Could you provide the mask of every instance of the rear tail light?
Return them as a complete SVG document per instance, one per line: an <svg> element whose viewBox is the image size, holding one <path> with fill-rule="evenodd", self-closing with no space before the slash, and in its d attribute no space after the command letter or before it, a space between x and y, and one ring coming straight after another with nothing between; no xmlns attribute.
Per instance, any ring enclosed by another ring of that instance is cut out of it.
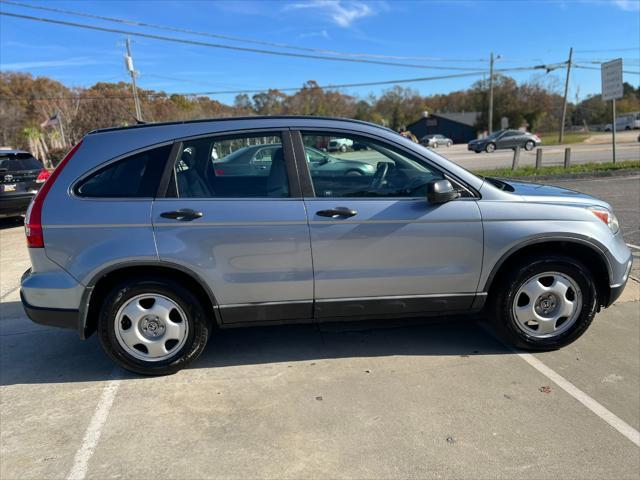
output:
<svg viewBox="0 0 640 480"><path fill-rule="evenodd" d="M43 183L51 176L51 172L45 169L42 169L39 173L37 178L36 181L37 184Z"/></svg>
<svg viewBox="0 0 640 480"><path fill-rule="evenodd" d="M45 198L61 171L81 145L82 141L74 146L44 183L41 188L32 201L28 209L25 221L25 231L28 248L44 248L44 242L42 224L42 209Z"/></svg>

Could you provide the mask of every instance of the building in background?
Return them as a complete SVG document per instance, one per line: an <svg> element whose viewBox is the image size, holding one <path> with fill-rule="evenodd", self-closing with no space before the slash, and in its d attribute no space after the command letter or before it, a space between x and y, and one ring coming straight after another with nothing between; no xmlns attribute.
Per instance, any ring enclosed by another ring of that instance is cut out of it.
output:
<svg viewBox="0 0 640 480"><path fill-rule="evenodd" d="M418 120L407 126L407 130L411 131L419 140L426 135L441 134L453 140L454 143L465 143L478 137L478 131L476 124L480 116L480 112L469 112L437 113L431 114L425 111L423 116Z"/></svg>

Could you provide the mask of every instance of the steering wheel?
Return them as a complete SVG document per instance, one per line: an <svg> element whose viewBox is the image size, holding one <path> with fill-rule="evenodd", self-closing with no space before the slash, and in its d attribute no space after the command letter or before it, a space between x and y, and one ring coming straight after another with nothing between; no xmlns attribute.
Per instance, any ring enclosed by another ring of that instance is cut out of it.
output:
<svg viewBox="0 0 640 480"><path fill-rule="evenodd" d="M389 162L379 162L377 165L376 171L371 182L370 188L375 190L380 189L383 185L389 170Z"/></svg>

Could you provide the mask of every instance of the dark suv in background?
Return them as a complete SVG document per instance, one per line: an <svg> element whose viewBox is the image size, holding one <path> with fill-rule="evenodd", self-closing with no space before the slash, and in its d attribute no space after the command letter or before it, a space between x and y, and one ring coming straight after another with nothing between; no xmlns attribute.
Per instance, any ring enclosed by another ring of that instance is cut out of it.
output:
<svg viewBox="0 0 640 480"><path fill-rule="evenodd" d="M49 177L50 172L42 167L42 163L26 151L12 150L0 150L0 218L13 217L24 215L31 200L42 184Z"/></svg>

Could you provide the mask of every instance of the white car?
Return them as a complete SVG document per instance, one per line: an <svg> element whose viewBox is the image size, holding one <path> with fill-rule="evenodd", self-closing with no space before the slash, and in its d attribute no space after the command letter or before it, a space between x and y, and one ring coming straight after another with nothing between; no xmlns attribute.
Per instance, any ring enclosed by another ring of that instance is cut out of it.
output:
<svg viewBox="0 0 640 480"><path fill-rule="evenodd" d="M330 151L338 151L345 152L350 149L352 149L354 144L353 140L345 138L337 138L331 140L328 145L327 150Z"/></svg>

